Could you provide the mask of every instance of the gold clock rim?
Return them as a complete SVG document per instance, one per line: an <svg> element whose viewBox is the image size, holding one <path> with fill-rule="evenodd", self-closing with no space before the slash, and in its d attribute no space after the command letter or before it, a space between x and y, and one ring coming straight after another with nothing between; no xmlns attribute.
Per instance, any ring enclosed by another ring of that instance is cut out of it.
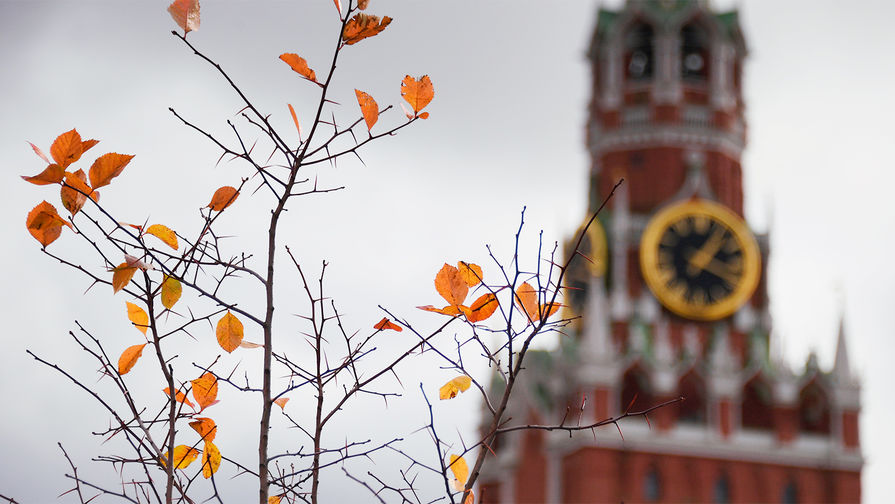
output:
<svg viewBox="0 0 895 504"><path fill-rule="evenodd" d="M683 317L705 321L718 320L734 313L751 297L760 279L760 254L756 240L745 222L734 212L721 204L705 200L689 200L668 207L657 213L648 223L641 238L640 247L640 267L648 287L659 301L671 311ZM690 304L671 293L660 279L658 264L658 246L662 235L667 227L682 218L691 215L703 215L718 221L729 229L743 251L744 267L740 281L729 296L719 302L703 306Z"/></svg>

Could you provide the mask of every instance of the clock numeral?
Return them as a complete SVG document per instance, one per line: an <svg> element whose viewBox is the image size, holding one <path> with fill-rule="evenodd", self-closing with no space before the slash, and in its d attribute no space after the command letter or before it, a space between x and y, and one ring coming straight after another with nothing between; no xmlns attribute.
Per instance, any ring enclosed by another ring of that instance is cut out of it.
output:
<svg viewBox="0 0 895 504"><path fill-rule="evenodd" d="M700 234L706 234L711 226L711 222L707 216L701 215L697 215L693 217L693 225L695 231Z"/></svg>
<svg viewBox="0 0 895 504"><path fill-rule="evenodd" d="M725 235L725 243L722 248L725 252L730 253L734 253L740 250L740 247L736 240L732 238L728 231Z"/></svg>
<svg viewBox="0 0 895 504"><path fill-rule="evenodd" d="M672 224L672 229L680 236L685 236L690 234L691 230L691 225L690 221L686 219L682 219L677 221Z"/></svg>
<svg viewBox="0 0 895 504"><path fill-rule="evenodd" d="M672 232L665 232L662 236L660 243L661 246L672 247L679 243L680 239L678 235Z"/></svg>
<svg viewBox="0 0 895 504"><path fill-rule="evenodd" d="M741 256L733 256L728 262L727 260L728 271L738 276L742 273L744 264L743 265L743 260Z"/></svg>

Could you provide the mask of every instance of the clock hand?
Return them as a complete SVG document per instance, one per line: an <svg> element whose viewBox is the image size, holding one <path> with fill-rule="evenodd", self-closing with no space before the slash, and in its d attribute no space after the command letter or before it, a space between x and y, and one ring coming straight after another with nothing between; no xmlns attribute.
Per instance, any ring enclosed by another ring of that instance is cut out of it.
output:
<svg viewBox="0 0 895 504"><path fill-rule="evenodd" d="M732 286L736 285L739 277L731 270L730 266L712 257L704 266L703 269L719 278Z"/></svg>
<svg viewBox="0 0 895 504"><path fill-rule="evenodd" d="M715 255L723 244L723 240L724 230L717 226L708 239L704 242L702 246L691 255L688 261L687 274L694 276L704 269L709 262L713 260Z"/></svg>

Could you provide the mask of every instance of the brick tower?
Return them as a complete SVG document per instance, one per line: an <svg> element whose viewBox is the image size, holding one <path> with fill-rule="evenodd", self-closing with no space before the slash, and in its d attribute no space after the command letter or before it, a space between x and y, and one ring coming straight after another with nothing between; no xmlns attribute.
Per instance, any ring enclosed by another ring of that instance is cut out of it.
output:
<svg viewBox="0 0 895 504"><path fill-rule="evenodd" d="M585 238L584 251L594 262L581 261L568 273L567 315L579 316L555 351L533 353L508 411L514 422L557 423L566 411L588 400L579 423L587 424L679 396L687 400L653 412L649 424L642 418L623 419L618 430L611 427L569 435L564 432L518 431L497 439L495 460L485 469L479 494L482 502L859 502L862 464L858 430L860 388L850 368L844 328L840 327L834 367L821 371L813 354L797 373L769 352L771 329L764 271L768 256L767 236L755 236L744 221L741 158L747 136L741 83L746 47L736 12L715 13L705 0L630 0L618 11L600 9L589 53L593 78L587 141L591 157L590 210L594 211L620 177L626 180Z"/></svg>

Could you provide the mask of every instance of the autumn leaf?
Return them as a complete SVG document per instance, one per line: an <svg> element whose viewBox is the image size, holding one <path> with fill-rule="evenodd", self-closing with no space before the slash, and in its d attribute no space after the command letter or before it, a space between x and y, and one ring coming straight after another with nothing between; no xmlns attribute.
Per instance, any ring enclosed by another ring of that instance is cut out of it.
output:
<svg viewBox="0 0 895 504"><path fill-rule="evenodd" d="M175 392L175 401L180 402L194 408L195 406L186 396L184 393L179 390ZM166 396L170 398L170 388L166 386L163 390Z"/></svg>
<svg viewBox="0 0 895 504"><path fill-rule="evenodd" d="M363 116L369 131L378 120L379 112L378 104L376 102L370 95L362 91L355 89L357 99Z"/></svg>
<svg viewBox="0 0 895 504"><path fill-rule="evenodd" d="M137 270L136 266L132 266L125 262L112 269L113 274L112 283L114 294L125 288L129 283Z"/></svg>
<svg viewBox="0 0 895 504"><path fill-rule="evenodd" d="M315 72L311 69L309 67L305 59L294 53L283 53L278 57L283 61L289 65L293 70L305 78L313 82L317 83Z"/></svg>
<svg viewBox="0 0 895 504"><path fill-rule="evenodd" d="M198 0L174 0L167 10L180 28L184 30L184 35L199 28L200 22L200 8Z"/></svg>
<svg viewBox="0 0 895 504"><path fill-rule="evenodd" d="M142 344L134 345L125 350L121 355L118 362L118 371L121 376L129 372L134 366L141 355L146 343Z"/></svg>
<svg viewBox="0 0 895 504"><path fill-rule="evenodd" d="M458 270L461 276L470 288L471 287L478 285L483 277L483 272L481 267L475 264L459 261L457 265Z"/></svg>
<svg viewBox="0 0 895 504"><path fill-rule="evenodd" d="M461 306L460 308L469 322L476 323L487 319L495 312L499 305L496 295L492 293L488 293L481 296L469 307Z"/></svg>
<svg viewBox="0 0 895 504"><path fill-rule="evenodd" d="M51 162L44 152L32 142L27 142L31 147L35 154L37 155L48 164L51 164Z"/></svg>
<svg viewBox="0 0 895 504"><path fill-rule="evenodd" d="M538 304L538 291L528 283L525 282L517 288L515 295L515 304L526 313L531 322L539 321L542 317L546 318L554 314L561 305L558 303L551 303L548 308Z"/></svg>
<svg viewBox="0 0 895 504"><path fill-rule="evenodd" d="M282 397L273 401L274 403L280 407L283 411L286 404L289 400L290 399L286 397Z"/></svg>
<svg viewBox="0 0 895 504"><path fill-rule="evenodd" d="M333 0L341 19L342 12L342 8L340 0Z"/></svg>
<svg viewBox="0 0 895 504"><path fill-rule="evenodd" d="M169 310L173 309L173 307L182 295L182 287L181 283L178 279L165 275L161 287L161 301L164 307Z"/></svg>
<svg viewBox="0 0 895 504"><path fill-rule="evenodd" d="M369 0L358 0L357 5L358 9L362 10L366 10L369 4Z"/></svg>
<svg viewBox="0 0 895 504"><path fill-rule="evenodd" d="M124 169L134 156L115 153L108 153L97 158L91 166L88 173L91 187L97 189L109 184L111 180L121 174Z"/></svg>
<svg viewBox="0 0 895 504"><path fill-rule="evenodd" d="M24 180L36 185L47 185L61 182L64 176L65 170L59 165L55 163L51 163L40 173L33 176L21 176Z"/></svg>
<svg viewBox="0 0 895 504"><path fill-rule="evenodd" d="M458 306L462 304L468 293L468 286L457 268L446 263L437 274L434 281L436 289L441 296L447 301L449 305Z"/></svg>
<svg viewBox="0 0 895 504"><path fill-rule="evenodd" d="M26 225L29 233L45 247L57 239L61 234L61 229L63 225L67 226L71 228L70 224L59 216L54 206L47 202L43 201L32 209L28 214L26 218Z"/></svg>
<svg viewBox="0 0 895 504"><path fill-rule="evenodd" d="M384 316L381 321L374 325L374 329L381 330L392 330L400 332L404 329L402 327L390 321Z"/></svg>
<svg viewBox="0 0 895 504"><path fill-rule="evenodd" d="M61 168L65 169L72 163L76 162L82 155L82 154L99 142L95 140L82 141L81 137L75 128L58 136L54 141L50 149L50 153L53 159ZM39 156L43 154L37 150ZM45 156L41 156L45 159Z"/></svg>
<svg viewBox="0 0 895 504"><path fill-rule="evenodd" d="M240 344L243 338L244 334L243 324L229 311L217 322L216 333L217 339L221 347L229 353L232 353Z"/></svg>
<svg viewBox="0 0 895 504"><path fill-rule="evenodd" d="M238 345L242 348L247 348L251 349L256 348L262 348L264 344L260 344L247 341L244 340Z"/></svg>
<svg viewBox="0 0 895 504"><path fill-rule="evenodd" d="M154 269L154 266L141 260L142 259L130 255L125 253L125 261L127 266L137 268L145 271Z"/></svg>
<svg viewBox="0 0 895 504"><path fill-rule="evenodd" d="M200 452L195 448L185 445L179 445L174 448L173 457L170 457L170 452L166 452L165 457L161 458L160 462L163 467L166 467L166 459L171 458L173 459L175 469L186 469L198 456Z"/></svg>
<svg viewBox="0 0 895 504"><path fill-rule="evenodd" d="M61 187L60 194L63 205L72 215L77 214L83 206L87 199L88 195L96 202L99 196L98 193L90 188L87 183L87 175L80 169L75 172L65 172L64 175L65 184Z"/></svg>
<svg viewBox="0 0 895 504"><path fill-rule="evenodd" d="M454 483L455 489L459 491L463 489L468 479L469 472L467 464L464 458L455 454L451 454L450 459L450 464L449 466L453 474L455 479Z"/></svg>
<svg viewBox="0 0 895 504"><path fill-rule="evenodd" d="M214 441L214 437L218 435L218 427L211 418L198 417L190 423L190 427L192 427L194 431L198 432L201 437L202 435L202 441L209 443Z"/></svg>
<svg viewBox="0 0 895 504"><path fill-rule="evenodd" d="M463 504L474 504L475 500L474 496L474 492L471 490L469 490L464 500Z"/></svg>
<svg viewBox="0 0 895 504"><path fill-rule="evenodd" d="M146 312L139 306L130 302L126 302L128 319L134 324L134 326L145 335L149 325L149 318Z"/></svg>
<svg viewBox="0 0 895 504"><path fill-rule="evenodd" d="M218 380L211 372L206 372L200 377L191 381L192 387L192 395L200 407L200 411L218 402L216 398L218 391Z"/></svg>
<svg viewBox="0 0 895 504"><path fill-rule="evenodd" d="M439 390L439 396L440 400L452 399L469 388L471 384L471 377L464 375L455 378L444 384Z"/></svg>
<svg viewBox="0 0 895 504"><path fill-rule="evenodd" d="M216 190L211 201L207 206L209 208L213 211L222 211L235 201L239 194L238 190L231 186L223 186Z"/></svg>
<svg viewBox="0 0 895 504"><path fill-rule="evenodd" d="M401 94L404 99L413 109L414 113L417 114L430 103L434 96L434 88L430 79L427 75L423 75L419 80L407 75L402 82L401 89Z"/></svg>
<svg viewBox="0 0 895 504"><path fill-rule="evenodd" d="M221 463L222 456L218 448L212 442L206 442L204 450L202 454L202 468L203 476L207 479L211 477L218 469Z"/></svg>
<svg viewBox="0 0 895 504"><path fill-rule="evenodd" d="M451 316L456 316L461 314L461 308L457 306L447 306L443 308L438 308L432 305L426 305L424 306L419 306L416 308L423 310Z"/></svg>
<svg viewBox="0 0 895 504"><path fill-rule="evenodd" d="M275 496L269 496L268 499L268 504L280 504L281 502L281 496L277 495L273 495Z"/></svg>
<svg viewBox="0 0 895 504"><path fill-rule="evenodd" d="M354 44L366 38L374 36L383 31L391 22L393 19L385 15L380 22L379 16L370 15L363 13L357 13L347 22L343 31L342 38L346 45L350 45Z"/></svg>
<svg viewBox="0 0 895 504"><path fill-rule="evenodd" d="M296 114L295 110L292 105L287 103L290 113L297 130L299 136L299 140L302 141L302 132L301 127Z"/></svg>
<svg viewBox="0 0 895 504"><path fill-rule="evenodd" d="M161 224L153 224L146 230L146 234L152 235L158 238L174 250L178 250L179 246L176 234L173 230Z"/></svg>

